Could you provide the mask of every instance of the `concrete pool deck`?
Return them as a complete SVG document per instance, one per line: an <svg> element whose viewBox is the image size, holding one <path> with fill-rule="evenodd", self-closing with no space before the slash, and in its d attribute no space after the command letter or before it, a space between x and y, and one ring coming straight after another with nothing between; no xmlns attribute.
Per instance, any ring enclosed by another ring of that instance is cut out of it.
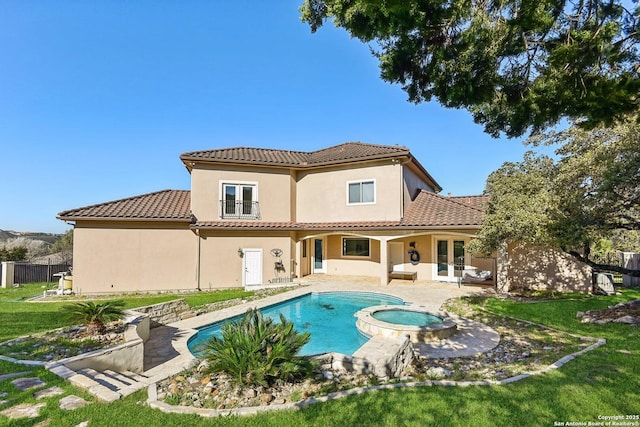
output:
<svg viewBox="0 0 640 427"><path fill-rule="evenodd" d="M219 321L245 312L252 307L260 308L313 292L357 291L381 293L398 297L409 303L424 307L430 311L439 311L446 300L463 296L493 294L493 289L485 286L469 285L458 286L454 283L449 283L393 280L386 286L380 284L377 278L325 276L311 276L301 279L301 285L290 291L226 308L152 329L150 338L145 344L144 375L157 382L190 367L196 360L187 347L187 340L197 332L195 328ZM414 349L423 357L437 358L470 356L494 348L499 342L499 336L496 332L484 325L467 319L454 318L458 325L458 332L449 339L414 345Z"/></svg>

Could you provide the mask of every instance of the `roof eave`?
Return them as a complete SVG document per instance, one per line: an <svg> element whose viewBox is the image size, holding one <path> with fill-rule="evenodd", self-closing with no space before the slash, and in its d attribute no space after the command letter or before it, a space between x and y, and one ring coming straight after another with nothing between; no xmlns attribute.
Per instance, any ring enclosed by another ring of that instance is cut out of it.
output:
<svg viewBox="0 0 640 427"><path fill-rule="evenodd" d="M90 217L82 216L67 216L59 215L55 217L60 220L67 221L85 221L108 222L159 222L192 223L194 219L190 218L168 218L164 217L142 218L120 217L104 217L94 216Z"/></svg>
<svg viewBox="0 0 640 427"><path fill-rule="evenodd" d="M413 154L409 153L408 157L411 162L422 172L433 185L434 189L435 192L438 193L444 189L440 186L440 185L426 169L417 159Z"/></svg>
<svg viewBox="0 0 640 427"><path fill-rule="evenodd" d="M375 155L350 159L344 159L312 163L302 163L298 164L290 163L281 163L281 164L270 162L241 160L211 159L181 155L180 158L187 169L191 172L193 168L199 164L216 164L246 166L258 166L282 169L288 169L303 170L335 166L349 164L363 163L389 159L393 159L401 157L413 157L407 152L400 152L396 153ZM421 169L438 188L442 190L432 177L426 171L422 166L418 164Z"/></svg>

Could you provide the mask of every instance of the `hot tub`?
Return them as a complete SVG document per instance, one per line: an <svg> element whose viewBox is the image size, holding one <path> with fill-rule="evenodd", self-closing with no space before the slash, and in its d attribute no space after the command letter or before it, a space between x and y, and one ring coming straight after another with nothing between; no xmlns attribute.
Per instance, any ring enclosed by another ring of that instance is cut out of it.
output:
<svg viewBox="0 0 640 427"><path fill-rule="evenodd" d="M445 339L456 333L457 329L456 323L448 317L446 313L441 312L433 313L420 306L390 306L385 305L364 308L356 313L357 320L356 325L361 332L369 336L377 335L396 338L408 336L413 343L420 343L440 339Z"/></svg>

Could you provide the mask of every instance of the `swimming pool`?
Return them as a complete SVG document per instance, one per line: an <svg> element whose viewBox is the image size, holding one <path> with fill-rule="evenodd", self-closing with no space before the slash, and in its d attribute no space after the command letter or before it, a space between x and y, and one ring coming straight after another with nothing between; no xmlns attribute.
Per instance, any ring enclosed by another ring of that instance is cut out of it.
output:
<svg viewBox="0 0 640 427"><path fill-rule="evenodd" d="M300 354L305 355L319 354L329 352L334 352L351 355L370 339L358 331L354 314L365 307L380 305L404 305L404 301L399 298L381 294L358 292L332 292L328 293L312 293L260 309L264 316L278 320L280 312L294 324L294 328L300 332L309 332L311 336L310 342L303 347ZM197 357L201 356L203 344L212 336L220 336L222 327L225 323L239 319L241 315L198 328L199 332L188 341L188 349Z"/></svg>

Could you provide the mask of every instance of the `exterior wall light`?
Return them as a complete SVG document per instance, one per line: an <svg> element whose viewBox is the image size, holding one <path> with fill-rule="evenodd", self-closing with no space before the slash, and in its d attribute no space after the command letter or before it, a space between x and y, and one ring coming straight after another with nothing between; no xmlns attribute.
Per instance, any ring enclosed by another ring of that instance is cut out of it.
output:
<svg viewBox="0 0 640 427"><path fill-rule="evenodd" d="M237 252L239 257L242 258L244 256L244 252L243 252L242 248L238 248L238 251Z"/></svg>

